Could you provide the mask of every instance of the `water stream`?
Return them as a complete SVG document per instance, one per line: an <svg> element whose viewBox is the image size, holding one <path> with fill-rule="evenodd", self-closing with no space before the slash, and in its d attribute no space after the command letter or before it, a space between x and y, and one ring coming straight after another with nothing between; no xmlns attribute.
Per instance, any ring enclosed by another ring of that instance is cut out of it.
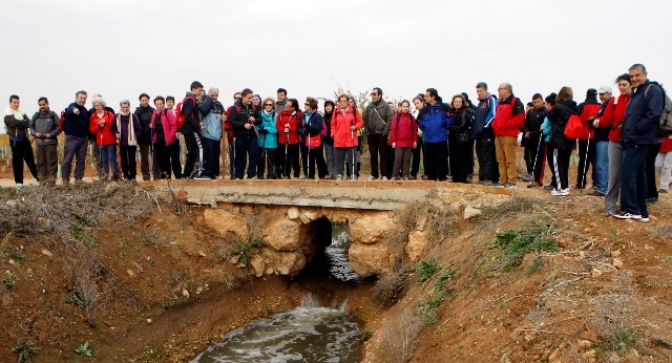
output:
<svg viewBox="0 0 672 363"><path fill-rule="evenodd" d="M346 313L347 300L336 307L321 307L313 295L308 295L303 300L301 305L295 309L277 314L267 318L257 320L246 326L230 332L219 342L212 345L205 351L191 361L191 363L263 363L317 362L332 363L353 363L360 362L362 357L362 343L360 326L352 316ZM348 260L348 249L351 242L347 225L332 224L332 243L323 251L329 262L329 272L331 276L346 282L361 282L361 278L352 269Z"/></svg>

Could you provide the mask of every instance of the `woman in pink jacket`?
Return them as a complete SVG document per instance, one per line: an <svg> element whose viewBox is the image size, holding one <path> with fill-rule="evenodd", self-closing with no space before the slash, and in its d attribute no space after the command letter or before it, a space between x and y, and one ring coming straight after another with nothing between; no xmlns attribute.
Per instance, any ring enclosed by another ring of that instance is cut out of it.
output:
<svg viewBox="0 0 672 363"><path fill-rule="evenodd" d="M389 142L395 151L393 174L393 179L398 179L397 174L400 169L402 170L402 176L404 180L409 180L409 175L410 163L413 150L417 147L418 133L418 125L416 119L410 112L410 103L407 99L400 103L400 111L392 118L390 126Z"/></svg>
<svg viewBox="0 0 672 363"><path fill-rule="evenodd" d="M153 112L150 123L150 128L152 132L152 149L155 154L160 171L161 179L169 179L171 172L171 163L170 158L173 147L177 146L176 142L176 134L177 130L175 114L168 111L165 107L165 100L163 96L158 96L153 100L156 108Z"/></svg>

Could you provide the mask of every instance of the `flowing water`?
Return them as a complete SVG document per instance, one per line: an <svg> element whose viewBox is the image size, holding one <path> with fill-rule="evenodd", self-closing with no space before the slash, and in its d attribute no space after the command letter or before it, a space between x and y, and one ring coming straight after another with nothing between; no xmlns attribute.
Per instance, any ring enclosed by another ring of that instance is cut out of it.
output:
<svg viewBox="0 0 672 363"><path fill-rule="evenodd" d="M360 327L353 317L345 312L346 302L335 308L320 307L315 298L310 294L303 301L300 307L262 319L228 333L221 341L211 346L190 362L195 363L274 363L307 362L342 363L355 363L361 361L362 344ZM332 244L327 247L324 253L329 260L329 274L341 281L359 283L362 279L352 269L348 260L348 252L351 242L347 225L332 224Z"/></svg>
<svg viewBox="0 0 672 363"><path fill-rule="evenodd" d="M345 303L336 308L319 307L312 297L307 297L301 307L259 320L227 334L222 341L211 346L203 353L190 362L195 363L274 363L307 362L343 363L355 363L361 361L361 348L362 343L360 327L353 317L345 313Z"/></svg>

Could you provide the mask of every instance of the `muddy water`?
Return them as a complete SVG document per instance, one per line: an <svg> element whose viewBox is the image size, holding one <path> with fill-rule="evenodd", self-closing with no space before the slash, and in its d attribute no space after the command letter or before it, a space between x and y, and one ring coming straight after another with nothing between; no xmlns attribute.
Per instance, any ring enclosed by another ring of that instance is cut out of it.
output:
<svg viewBox="0 0 672 363"><path fill-rule="evenodd" d="M354 272L349 262L348 255L348 250L351 244L351 240L349 235L349 231L347 225L339 224L332 224L332 243L326 248L325 253L330 262L330 275L341 281L359 283L361 282L361 277Z"/></svg>
<svg viewBox="0 0 672 363"><path fill-rule="evenodd" d="M226 335L222 341L213 345L190 362L195 363L258 363L265 362L280 363L303 362L352 363L361 362L361 329L354 319L345 313L345 304L336 308L319 307L313 298L308 296L300 307L293 310L274 315L268 318L258 320L245 327L233 331Z"/></svg>

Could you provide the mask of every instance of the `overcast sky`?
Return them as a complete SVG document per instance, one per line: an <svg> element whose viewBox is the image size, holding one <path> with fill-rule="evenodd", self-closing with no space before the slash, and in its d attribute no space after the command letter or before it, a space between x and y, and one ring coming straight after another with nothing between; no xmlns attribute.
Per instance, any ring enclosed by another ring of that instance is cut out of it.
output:
<svg viewBox="0 0 672 363"><path fill-rule="evenodd" d="M129 98L135 108L139 94L183 96L192 80L199 80L207 87L219 87L223 104L230 105L233 92L249 87L263 96L275 96L275 89L283 87L302 102L306 96L331 97L338 84L357 92L380 86L388 98L410 98L429 87L435 87L445 99L464 90L475 100L475 83L485 80L493 92L501 82L510 81L516 94L527 102L536 91L545 95L565 85L573 87L576 101L584 99L586 88L613 84L614 79L634 63L646 64L650 78L672 86L672 0L584 0L544 1L535 0L427 1L374 1L258 0L232 1L28 0L0 2L0 39L3 45L0 73L0 97L6 103L10 94L18 94L22 100L22 109L30 115L37 110L36 99L43 95L49 97L53 109L59 111L72 101L78 89L101 94L116 109L120 99Z"/></svg>

